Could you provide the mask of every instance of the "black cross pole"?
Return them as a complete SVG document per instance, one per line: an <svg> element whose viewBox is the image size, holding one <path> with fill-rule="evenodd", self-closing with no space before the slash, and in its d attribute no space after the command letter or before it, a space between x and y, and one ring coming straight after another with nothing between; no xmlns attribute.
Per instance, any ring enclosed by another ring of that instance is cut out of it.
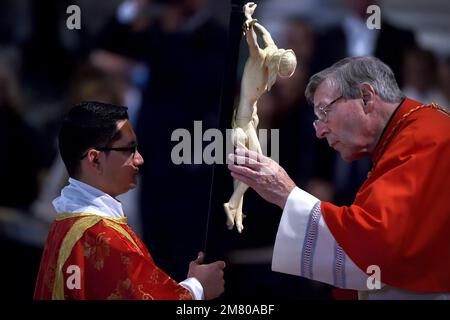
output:
<svg viewBox="0 0 450 320"><path fill-rule="evenodd" d="M225 164L215 164L212 171L211 185L204 251L205 249L205 261L210 262L224 258L227 248L234 240L237 234L236 230L230 231L226 228L226 216L223 207L223 203L227 202L233 191L232 185L232 178L228 171ZM231 6L228 33L228 43L226 63L223 79L221 97L219 108L219 115L218 124L224 138L224 162L227 156L225 153L226 129L230 129L231 122L233 114L233 107L237 90L237 73L240 43L243 35L243 23L244 17L243 10L244 0L230 0Z"/></svg>

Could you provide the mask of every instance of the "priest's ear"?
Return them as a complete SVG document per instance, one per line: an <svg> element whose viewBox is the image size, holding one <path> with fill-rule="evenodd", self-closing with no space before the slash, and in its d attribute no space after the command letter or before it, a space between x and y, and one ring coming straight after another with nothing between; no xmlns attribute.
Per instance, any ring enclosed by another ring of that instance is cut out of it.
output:
<svg viewBox="0 0 450 320"><path fill-rule="evenodd" d="M95 149L89 149L87 153L85 166L89 171L94 172L98 174L102 173L102 166L100 160L101 152Z"/></svg>
<svg viewBox="0 0 450 320"><path fill-rule="evenodd" d="M365 82L366 83L361 84L360 88L363 102L363 107L364 111L366 114L372 112L374 105L375 90L374 89L369 83Z"/></svg>

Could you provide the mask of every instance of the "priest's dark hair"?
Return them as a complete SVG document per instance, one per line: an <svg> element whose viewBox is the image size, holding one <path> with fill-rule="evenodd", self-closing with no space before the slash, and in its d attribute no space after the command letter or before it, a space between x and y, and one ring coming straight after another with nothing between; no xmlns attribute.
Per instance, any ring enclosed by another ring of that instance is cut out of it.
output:
<svg viewBox="0 0 450 320"><path fill-rule="evenodd" d="M87 101L79 104L70 109L63 119L59 134L58 144L61 156L70 177L75 177L79 174L80 166L80 162L90 148L96 148L107 147L115 141L120 139L120 132L117 127L117 121L128 119L127 108L123 106L119 106L106 103L91 101Z"/></svg>

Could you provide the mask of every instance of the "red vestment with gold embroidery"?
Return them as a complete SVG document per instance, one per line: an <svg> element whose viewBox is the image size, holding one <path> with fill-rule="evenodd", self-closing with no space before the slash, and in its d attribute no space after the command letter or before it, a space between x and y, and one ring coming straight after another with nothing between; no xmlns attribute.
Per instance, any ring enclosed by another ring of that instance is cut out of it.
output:
<svg viewBox="0 0 450 320"><path fill-rule="evenodd" d="M158 299L180 300L178 299L193 299L190 291L180 285L157 267L145 246L125 222L90 214L74 214L55 220L51 226L44 250L35 290L34 299Z"/></svg>

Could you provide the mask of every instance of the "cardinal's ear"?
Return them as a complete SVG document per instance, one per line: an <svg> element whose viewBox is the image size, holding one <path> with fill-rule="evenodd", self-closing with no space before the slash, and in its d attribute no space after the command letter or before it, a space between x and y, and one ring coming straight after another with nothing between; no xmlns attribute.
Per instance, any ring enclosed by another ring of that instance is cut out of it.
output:
<svg viewBox="0 0 450 320"><path fill-rule="evenodd" d="M369 113L373 111L374 105L375 91L371 84L367 83L363 83L360 87L361 92L361 96L363 103L363 107L365 114Z"/></svg>

